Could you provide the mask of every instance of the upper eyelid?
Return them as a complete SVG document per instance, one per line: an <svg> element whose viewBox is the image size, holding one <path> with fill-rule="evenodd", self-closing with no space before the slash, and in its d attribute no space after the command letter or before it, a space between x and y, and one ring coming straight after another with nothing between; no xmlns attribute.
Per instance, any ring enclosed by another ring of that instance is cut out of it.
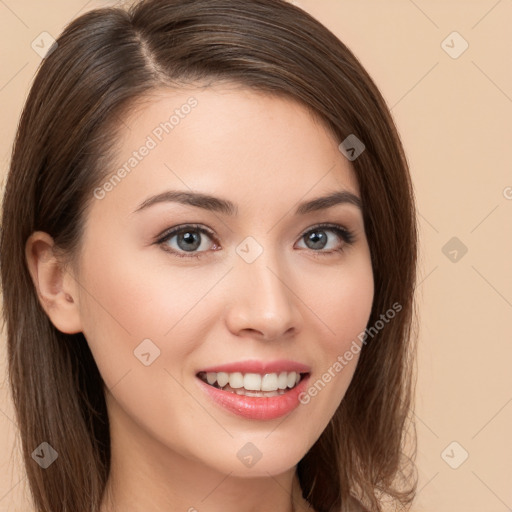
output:
<svg viewBox="0 0 512 512"><path fill-rule="evenodd" d="M215 239L215 233L211 230L201 225L191 224L182 224L172 228L168 228L156 237L156 240L159 241L167 238L171 236L174 236L181 231L186 231L187 229L201 231L199 232L205 233Z"/></svg>

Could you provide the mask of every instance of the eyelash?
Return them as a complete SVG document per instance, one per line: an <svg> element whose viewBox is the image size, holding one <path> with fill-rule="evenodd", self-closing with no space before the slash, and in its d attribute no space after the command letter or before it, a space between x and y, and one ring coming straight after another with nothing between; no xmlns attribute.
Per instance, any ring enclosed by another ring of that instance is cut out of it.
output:
<svg viewBox="0 0 512 512"><path fill-rule="evenodd" d="M173 228L163 233L157 239L155 243L162 246L163 250L169 252L175 256L182 258L194 258L198 259L205 255L209 251L205 251L185 253L180 252L165 246L166 242L176 235L190 231L196 231L208 235L216 244L214 233L210 230L195 224L189 224ZM337 253L342 253L345 249L344 245L351 245L355 242L355 237L353 233L340 225L334 224L324 223L315 226L309 229L301 235L300 239L303 239L307 234L324 229L334 232L344 241L343 245L337 249L332 249L328 251L320 251L310 250L317 256L328 256Z"/></svg>

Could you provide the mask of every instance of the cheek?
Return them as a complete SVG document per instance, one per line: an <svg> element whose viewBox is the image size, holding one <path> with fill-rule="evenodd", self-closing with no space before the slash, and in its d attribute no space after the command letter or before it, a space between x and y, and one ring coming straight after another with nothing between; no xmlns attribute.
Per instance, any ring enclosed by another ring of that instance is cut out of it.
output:
<svg viewBox="0 0 512 512"><path fill-rule="evenodd" d="M121 254L96 251L96 258L89 258L83 269L82 279L87 285L87 292L85 296L85 303L90 306L88 315L95 323L98 316L102 323L110 324L121 332L128 333L134 339L150 337L161 338L177 327L183 327L182 319L197 305L216 279L212 272L200 274L191 268L171 267L164 262L148 264L148 260L132 250L126 258Z"/></svg>
<svg viewBox="0 0 512 512"><path fill-rule="evenodd" d="M153 358L158 353L154 366L168 366L166 359L178 361L191 351L200 338L193 333L203 326L189 320L194 314L194 309L218 278L210 274L206 279L199 279L186 270L177 268L173 273L167 267L149 266L132 252L129 258L117 253L102 251L100 247L91 247L90 254L95 254L94 258L84 258L80 280L85 285L81 287L80 307L83 330L105 382L110 385L130 369L142 365L136 358L139 346L148 348Z"/></svg>
<svg viewBox="0 0 512 512"><path fill-rule="evenodd" d="M358 335L365 330L372 308L374 293L374 283L370 258L363 255L346 265L340 265L336 271L331 270L320 279L317 272L315 285L314 278L303 288L308 291L312 311L320 320L325 329L324 344L325 352L332 361L333 356L344 352L353 339L357 339Z"/></svg>
<svg viewBox="0 0 512 512"><path fill-rule="evenodd" d="M318 338L320 345L316 355L319 361L316 374L310 381L307 389L301 400L303 404L318 411L322 418L319 424L318 435L339 406L350 384L357 365L363 344L361 340L368 323L372 308L374 293L374 283L369 253L367 257L362 257L353 261L352 265L341 266L336 273L331 275L331 279L322 278L322 294L317 290L316 294L308 293L314 307L311 308L321 321L323 335Z"/></svg>
<svg viewBox="0 0 512 512"><path fill-rule="evenodd" d="M189 320L194 317L194 308L217 279L191 281L190 274L179 269L172 273L168 268L149 266L133 257L124 259L115 254L101 254L98 250L96 258L89 258L83 268L81 279L87 286L87 291L82 294L81 310L83 323L83 331L106 387L111 393L125 414L143 424L153 437L159 437L158 429L177 436L179 429L172 421L169 411L179 410L185 417L193 419L197 424L207 423L183 389L181 384L189 369L186 365L189 355L201 341L201 336L195 334L203 326Z"/></svg>

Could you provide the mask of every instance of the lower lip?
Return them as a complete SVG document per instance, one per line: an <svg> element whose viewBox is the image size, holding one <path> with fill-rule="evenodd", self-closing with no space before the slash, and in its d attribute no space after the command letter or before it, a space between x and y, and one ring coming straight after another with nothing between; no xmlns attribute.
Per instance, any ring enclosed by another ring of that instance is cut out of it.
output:
<svg viewBox="0 0 512 512"><path fill-rule="evenodd" d="M299 403L299 396L306 388L310 375L308 374L293 388L281 395L270 397L253 397L240 395L211 386L198 377L197 378L205 391L214 402L233 413L248 419L265 420L270 420L281 417L288 414L298 407Z"/></svg>

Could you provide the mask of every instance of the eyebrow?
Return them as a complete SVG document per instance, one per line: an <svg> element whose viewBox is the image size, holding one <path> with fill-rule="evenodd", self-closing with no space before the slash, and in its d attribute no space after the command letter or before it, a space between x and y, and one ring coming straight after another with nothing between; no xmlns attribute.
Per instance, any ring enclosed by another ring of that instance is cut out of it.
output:
<svg viewBox="0 0 512 512"><path fill-rule="evenodd" d="M193 192L169 190L156 195L152 196L142 202L134 212L135 213L148 208L153 205L164 202L176 202L235 217L238 213L238 209L237 205L228 200L198 192ZM351 204L362 210L362 203L360 198L354 194L345 190L334 192L324 196L300 203L295 211L295 215L304 215L313 212L330 208L340 204Z"/></svg>

